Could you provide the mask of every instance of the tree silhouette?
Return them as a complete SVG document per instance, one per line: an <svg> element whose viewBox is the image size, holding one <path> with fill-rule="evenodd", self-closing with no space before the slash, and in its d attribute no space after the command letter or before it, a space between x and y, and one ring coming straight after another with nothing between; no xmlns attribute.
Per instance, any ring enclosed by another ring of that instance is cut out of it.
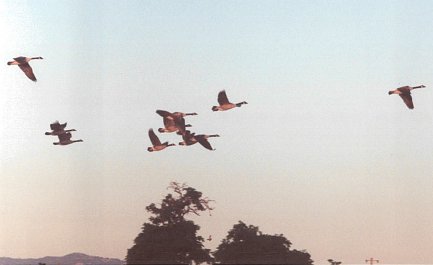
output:
<svg viewBox="0 0 433 265"><path fill-rule="evenodd" d="M185 219L185 216L191 213L198 215L203 211L207 211L210 213L212 209L208 204L212 201L207 198L202 197L202 193L184 184L180 184L175 182L171 182L169 188L173 190L174 194L169 193L162 201L159 207L153 203L146 207L147 211L154 215L149 218L151 223L144 223L141 233L136 237L134 246L128 250L126 260L128 264L178 264L195 262L198 263L211 261L210 250L204 248L202 243L204 240L201 236L197 236L197 231L201 228L192 221Z"/></svg>
<svg viewBox="0 0 433 265"><path fill-rule="evenodd" d="M214 254L216 261L226 264L302 264L311 265L312 263L311 256L306 251L290 250L291 242L285 238L282 234L278 235L269 235L261 233L258 227L250 225L248 226L240 220L239 223L234 225L232 229L229 231L227 236L217 248Z"/></svg>

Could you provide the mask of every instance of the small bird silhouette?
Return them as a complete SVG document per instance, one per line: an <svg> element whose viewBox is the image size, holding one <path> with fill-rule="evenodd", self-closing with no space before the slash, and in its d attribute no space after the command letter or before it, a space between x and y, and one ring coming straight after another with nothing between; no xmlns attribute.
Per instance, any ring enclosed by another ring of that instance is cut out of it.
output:
<svg viewBox="0 0 433 265"><path fill-rule="evenodd" d="M223 90L219 92L218 96L218 100L219 106L213 106L212 109L214 111L225 111L236 107L240 107L244 104L248 104L248 103L244 101L235 104L230 102L229 101L227 96L225 90Z"/></svg>
<svg viewBox="0 0 433 265"><path fill-rule="evenodd" d="M41 57L25 57L21 56L19 57L14 58L13 57L14 61L10 61L6 64L11 65L18 65L28 78L36 82L37 80L30 65L29 66L29 61L33 60L34 59L44 59Z"/></svg>
<svg viewBox="0 0 433 265"><path fill-rule="evenodd" d="M390 95L394 94L398 94L403 100L409 109L413 109L414 108L413 99L412 101L411 91L414 89L420 88L424 88L425 87L424 85L420 85L420 86L413 87L407 86L400 87L394 90L389 91L388 94Z"/></svg>
<svg viewBox="0 0 433 265"><path fill-rule="evenodd" d="M153 146L148 148L147 150L150 152L156 151L160 151L164 149L169 146L173 146L176 144L168 144L168 142L161 143L159 139L154 132L153 129L149 129L148 134L150 139Z"/></svg>

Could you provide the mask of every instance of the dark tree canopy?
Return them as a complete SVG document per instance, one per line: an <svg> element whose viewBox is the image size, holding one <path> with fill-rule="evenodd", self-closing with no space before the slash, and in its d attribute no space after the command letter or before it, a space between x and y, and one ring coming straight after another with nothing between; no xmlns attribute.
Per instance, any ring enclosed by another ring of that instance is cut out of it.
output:
<svg viewBox="0 0 433 265"><path fill-rule="evenodd" d="M204 239L196 234L200 227L193 222L185 219L186 215L192 213L198 215L203 211L210 211L213 209L208 205L211 200L202 197L202 193L184 184L179 184L173 181L168 187L174 191L174 195L169 193L163 200L159 207L153 203L146 207L147 211L153 214L149 219L151 223L145 223L142 228L142 232L137 237L134 242L134 246L128 250L126 260L128 264L170 264L189 263L193 261L197 263L211 261L210 250L204 248L202 243Z"/></svg>
<svg viewBox="0 0 433 265"><path fill-rule="evenodd" d="M258 227L250 225L248 226L239 220L239 223L234 225L232 229L228 233L227 237L223 241L218 247L214 254L216 261L227 264L300 264L311 265L313 262L310 255L306 251L290 250L291 242L282 235L269 235L261 233Z"/></svg>

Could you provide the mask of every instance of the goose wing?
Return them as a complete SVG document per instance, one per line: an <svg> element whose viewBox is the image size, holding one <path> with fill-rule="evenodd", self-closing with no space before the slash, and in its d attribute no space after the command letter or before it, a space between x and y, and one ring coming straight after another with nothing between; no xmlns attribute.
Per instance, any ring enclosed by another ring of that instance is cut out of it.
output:
<svg viewBox="0 0 433 265"><path fill-rule="evenodd" d="M405 86L397 88L397 90L403 93L410 93L411 89L411 87L409 86Z"/></svg>
<svg viewBox="0 0 433 265"><path fill-rule="evenodd" d="M65 128L67 124L68 123L60 124L59 121L56 121L51 124L50 125L51 130L56 131L60 131L64 129L65 129Z"/></svg>
<svg viewBox="0 0 433 265"><path fill-rule="evenodd" d="M220 105L224 105L230 103L227 97L226 92L227 91L223 90L219 92L218 97L218 102Z"/></svg>
<svg viewBox="0 0 433 265"><path fill-rule="evenodd" d="M166 117L163 118L164 127L167 129L171 128L176 126L175 121L173 119Z"/></svg>
<svg viewBox="0 0 433 265"><path fill-rule="evenodd" d="M148 134L153 146L157 146L161 145L161 143L159 139L154 132L153 129L149 129Z"/></svg>
<svg viewBox="0 0 433 265"><path fill-rule="evenodd" d="M21 63L26 63L26 57L22 56L14 58L13 58L16 62Z"/></svg>
<svg viewBox="0 0 433 265"><path fill-rule="evenodd" d="M71 133L68 132L58 135L58 137L60 141L60 142L65 141L66 141L70 140L72 136Z"/></svg>
<svg viewBox="0 0 433 265"><path fill-rule="evenodd" d="M163 117L168 117L172 116L172 113L169 112L164 110L156 110L156 113Z"/></svg>
<svg viewBox="0 0 433 265"><path fill-rule="evenodd" d="M23 72L24 72L27 77L33 81L37 81L37 80L30 65L27 63L21 63L18 65Z"/></svg>
<svg viewBox="0 0 433 265"><path fill-rule="evenodd" d="M59 122L57 121L54 122L50 124L50 129L54 131L56 131L60 130L61 127L60 126Z"/></svg>
<svg viewBox="0 0 433 265"><path fill-rule="evenodd" d="M399 95L403 100L405 104L406 104L409 109L413 109L414 107L411 94L409 93L402 93L404 94L399 94Z"/></svg>
<svg viewBox="0 0 433 265"><path fill-rule="evenodd" d="M204 136L205 135L197 135L196 137L195 135L195 140L196 138L198 142L204 147L209 150L214 150L209 142Z"/></svg>

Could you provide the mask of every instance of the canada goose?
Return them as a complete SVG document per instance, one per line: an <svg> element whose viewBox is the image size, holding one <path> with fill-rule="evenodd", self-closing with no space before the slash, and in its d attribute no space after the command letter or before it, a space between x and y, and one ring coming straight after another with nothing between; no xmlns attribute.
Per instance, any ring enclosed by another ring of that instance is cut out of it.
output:
<svg viewBox="0 0 433 265"><path fill-rule="evenodd" d="M59 121L55 121L54 123L50 124L50 129L51 127L52 132L45 132L45 135L51 135L56 136L62 134L66 132L76 131L77 130L73 129L64 130L67 124L68 123L60 124Z"/></svg>
<svg viewBox="0 0 433 265"><path fill-rule="evenodd" d="M59 141L60 142L55 142L52 144L57 145L68 145L77 142L83 142L83 140L71 140L72 135L71 134L70 132L66 132L58 135Z"/></svg>
<svg viewBox="0 0 433 265"><path fill-rule="evenodd" d="M184 116L193 115L197 115L197 113L187 113L177 112L171 113L167 111L163 110L157 110L156 113L163 117L164 127L166 128L160 128L157 130L161 133L168 132L177 132L182 135L185 130L185 127L191 127L191 125L189 124L185 124L185 119L183 118Z"/></svg>
<svg viewBox="0 0 433 265"><path fill-rule="evenodd" d="M236 107L240 107L244 104L248 104L248 103L244 101L235 104L230 102L229 101L227 96L225 90L223 90L219 92L218 96L218 100L219 106L213 106L212 109L214 111L225 111Z"/></svg>
<svg viewBox="0 0 433 265"><path fill-rule="evenodd" d="M419 88L423 88L425 87L424 85L420 85L420 86L413 87L407 86L400 87L394 90L389 91L388 93L389 95L394 94L398 94L403 100L409 109L413 109L414 107L411 94L411 90Z"/></svg>
<svg viewBox="0 0 433 265"><path fill-rule="evenodd" d="M192 145L198 142L199 143L204 147L209 150L214 150L208 140L208 138L213 137L220 137L218 134L208 135L203 134L195 135L195 133L190 133L189 129L188 131L187 129L183 135L182 133L183 140L185 141L179 142L179 145L185 145L187 146Z"/></svg>
<svg viewBox="0 0 433 265"><path fill-rule="evenodd" d="M169 146L173 146L176 144L168 144L168 142L161 143L159 139L154 132L153 129L149 129L148 133L149 135L149 137L153 146L148 148L147 150L150 152L163 150L164 149Z"/></svg>
<svg viewBox="0 0 433 265"><path fill-rule="evenodd" d="M41 57L25 57L21 56L19 57L14 58L13 57L14 61L10 61L6 64L11 65L18 65L28 78L36 82L37 80L30 65L29 66L29 61L33 60L34 59L44 59Z"/></svg>

